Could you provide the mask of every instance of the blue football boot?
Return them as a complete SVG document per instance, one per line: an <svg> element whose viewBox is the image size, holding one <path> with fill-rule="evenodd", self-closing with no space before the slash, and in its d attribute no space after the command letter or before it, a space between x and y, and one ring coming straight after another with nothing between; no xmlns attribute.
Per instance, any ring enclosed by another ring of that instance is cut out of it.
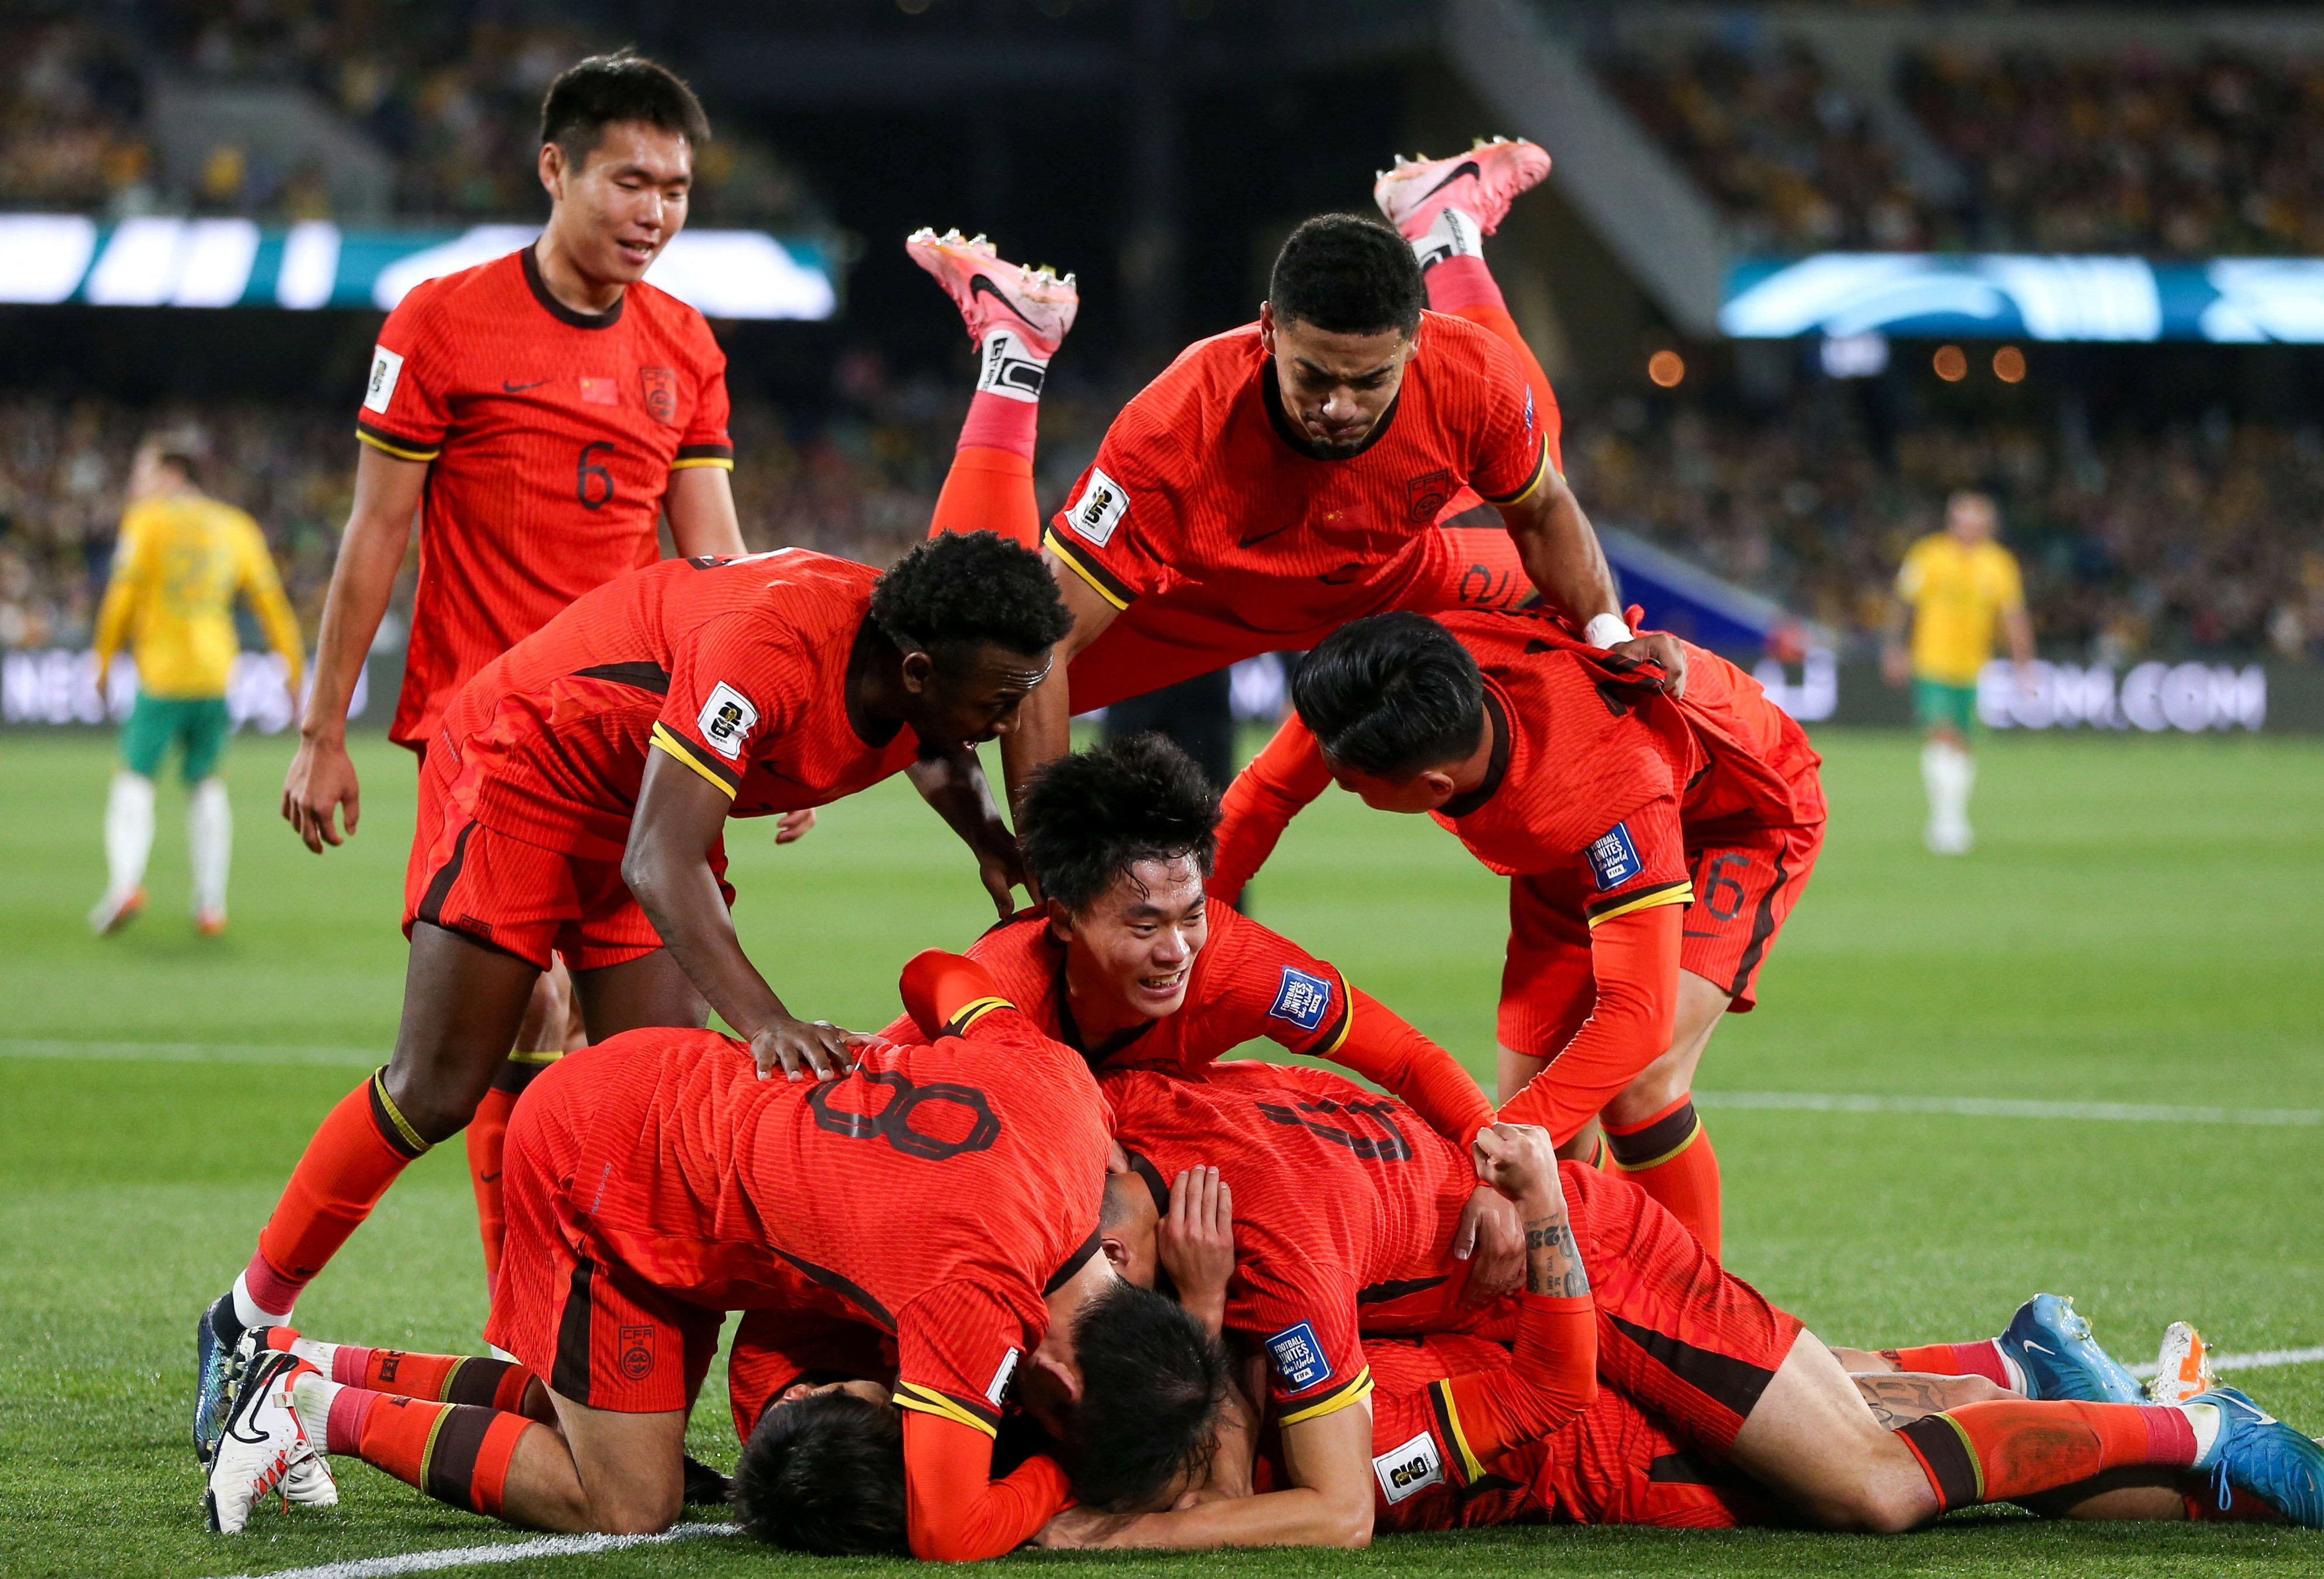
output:
<svg viewBox="0 0 2324 1579"><path fill-rule="evenodd" d="M198 1461L207 1468L210 1464L224 1429L236 1367L235 1348L241 1334L230 1290L198 1318L196 1388L192 1421L193 1445ZM221 1334L220 1321L231 1329L231 1335Z"/></svg>
<svg viewBox="0 0 2324 1579"><path fill-rule="evenodd" d="M2221 1507L2228 1506L2228 1486L2261 1498L2293 1524L2308 1528L2324 1528L2324 1445L2267 1414L2237 1389L2220 1386L2188 1400L2181 1408L2208 1404L2218 1408L2221 1424L2213 1442L2193 1467L2212 1472L2220 1484Z"/></svg>
<svg viewBox="0 0 2324 1579"><path fill-rule="evenodd" d="M2148 1401L2141 1384L2096 1343L2088 1322L2074 1308L2071 1297L2043 1293L2019 1307L1997 1345L2020 1367L2025 1379L2028 1398L2037 1400L2138 1403Z"/></svg>

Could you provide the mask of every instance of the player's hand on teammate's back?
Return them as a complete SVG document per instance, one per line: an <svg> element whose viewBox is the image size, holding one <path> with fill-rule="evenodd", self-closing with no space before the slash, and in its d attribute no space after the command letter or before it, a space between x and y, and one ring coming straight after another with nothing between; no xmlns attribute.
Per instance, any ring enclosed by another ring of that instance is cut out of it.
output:
<svg viewBox="0 0 2324 1579"><path fill-rule="evenodd" d="M999 916L1004 919L1013 914L1017 907L1012 890L1022 885L1038 901L1024 863L1020 848L1006 824L996 817L988 819L975 843L980 877L996 905Z"/></svg>
<svg viewBox="0 0 2324 1579"><path fill-rule="evenodd" d="M1522 1283L1526 1264L1526 1240L1517 1208L1489 1184L1480 1184L1465 1206L1454 1233L1452 1249L1456 1259L1475 1261L1462 1292L1463 1304L1483 1304L1516 1290Z"/></svg>
<svg viewBox="0 0 2324 1579"><path fill-rule="evenodd" d="M857 1048L878 1045L878 1038L844 1030L827 1022L782 1019L754 1034L749 1045L761 1079L770 1078L779 1068L787 1079L795 1083L808 1072L819 1082L842 1078L854 1067Z"/></svg>
<svg viewBox="0 0 2324 1579"><path fill-rule="evenodd" d="M1234 1270L1231 1190L1215 1167L1200 1167L1180 1173L1171 1186L1169 1209L1157 1227L1157 1257L1176 1288L1182 1307L1202 1322L1214 1338L1222 1331L1229 1282Z"/></svg>
<svg viewBox="0 0 2324 1579"><path fill-rule="evenodd" d="M779 846L796 842L815 827L818 819L816 808L808 808L781 813L779 817L774 842Z"/></svg>
<svg viewBox="0 0 2324 1579"><path fill-rule="evenodd" d="M1683 695L1687 664L1683 645L1677 639L1666 633L1656 632L1642 633L1629 641L1615 644L1608 651L1633 660L1656 663L1665 675L1662 688L1674 698Z"/></svg>
<svg viewBox="0 0 2324 1579"><path fill-rule="evenodd" d="M319 854L326 844L338 846L345 837L335 826L335 813L344 808L346 836L355 833L360 811L360 788L357 773L342 740L303 737L286 777L281 806L281 815L311 851Z"/></svg>

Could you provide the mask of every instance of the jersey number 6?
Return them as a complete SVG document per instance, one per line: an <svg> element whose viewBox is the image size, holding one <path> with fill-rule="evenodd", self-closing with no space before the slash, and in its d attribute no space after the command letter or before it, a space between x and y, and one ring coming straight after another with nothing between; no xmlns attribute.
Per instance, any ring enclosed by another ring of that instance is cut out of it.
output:
<svg viewBox="0 0 2324 1579"><path fill-rule="evenodd" d="M593 455L601 450L611 456L616 447L610 441L598 440L584 444L580 450L576 468L576 496L585 508L593 511L598 510L613 498L614 491L613 483L609 472L602 466L593 464Z"/></svg>

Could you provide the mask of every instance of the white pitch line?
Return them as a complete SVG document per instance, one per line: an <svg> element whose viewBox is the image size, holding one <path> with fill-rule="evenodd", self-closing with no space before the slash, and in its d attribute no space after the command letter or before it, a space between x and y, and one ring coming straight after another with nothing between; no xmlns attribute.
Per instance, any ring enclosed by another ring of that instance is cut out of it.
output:
<svg viewBox="0 0 2324 1579"><path fill-rule="evenodd" d="M1962 1097L1850 1094L1821 1093L1698 1091L1693 1099L1700 1107L1852 1113L1897 1113L1989 1117L2275 1127L2324 1125L2324 1111L2142 1104Z"/></svg>
<svg viewBox="0 0 2324 1579"><path fill-rule="evenodd" d="M2210 1362L2215 1371L2227 1371L2271 1368L2324 1362L2324 1344L2303 1348L2261 1351L2237 1354L2213 1355ZM2151 1362L2127 1367L2131 1375L2143 1380L2157 1374L2160 1366Z"/></svg>
<svg viewBox="0 0 2324 1579"><path fill-rule="evenodd" d="M60 1059L348 1067L375 1067L386 1060L389 1049L245 1044L174 1043L0 1038L0 1057Z"/></svg>
<svg viewBox="0 0 2324 1579"><path fill-rule="evenodd" d="M622 1536L599 1535L547 1537L512 1543L438 1549L378 1557L350 1560L257 1575L236 1575L234 1579L389 1579L392 1576L473 1565L495 1565L549 1557L596 1554L670 1543L706 1536L729 1536L738 1532L733 1524L696 1523L681 1525L659 1534Z"/></svg>

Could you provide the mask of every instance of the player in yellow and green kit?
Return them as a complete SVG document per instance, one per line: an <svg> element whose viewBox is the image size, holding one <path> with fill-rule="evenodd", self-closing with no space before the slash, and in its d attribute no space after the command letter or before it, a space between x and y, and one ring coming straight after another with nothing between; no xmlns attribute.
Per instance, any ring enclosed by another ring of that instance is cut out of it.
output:
<svg viewBox="0 0 2324 1579"><path fill-rule="evenodd" d="M284 657L295 711L303 661L300 630L259 528L248 514L199 492L195 446L183 439L149 436L135 454L110 583L97 622L96 652L100 695L106 688L113 659L126 640L134 651L139 691L121 738L123 765L114 776L106 818L108 888L88 919L100 936L116 931L144 909L143 876L154 834L155 776L172 743L181 748L183 776L190 790L188 819L195 925L207 936L223 930L232 817L218 763L231 726L225 694L239 642L233 615L237 594L248 596L271 643Z"/></svg>
<svg viewBox="0 0 2324 1579"><path fill-rule="evenodd" d="M1917 720L1928 734L1921 762L1931 810L1924 839L1932 852L1964 854L1973 843L1966 811L1976 772L1968 741L1976 719L1978 675L1993 651L1997 624L2006 633L2021 677L2034 657L2033 633L2015 557L1994 540L1999 521L1993 499L1982 492L1958 491L1948 500L1945 529L1918 540L1905 556L1895 586L1901 604L1890 625L1884 665L1892 684L1911 680ZM1912 625L1909 655L1902 642L1908 613Z"/></svg>

